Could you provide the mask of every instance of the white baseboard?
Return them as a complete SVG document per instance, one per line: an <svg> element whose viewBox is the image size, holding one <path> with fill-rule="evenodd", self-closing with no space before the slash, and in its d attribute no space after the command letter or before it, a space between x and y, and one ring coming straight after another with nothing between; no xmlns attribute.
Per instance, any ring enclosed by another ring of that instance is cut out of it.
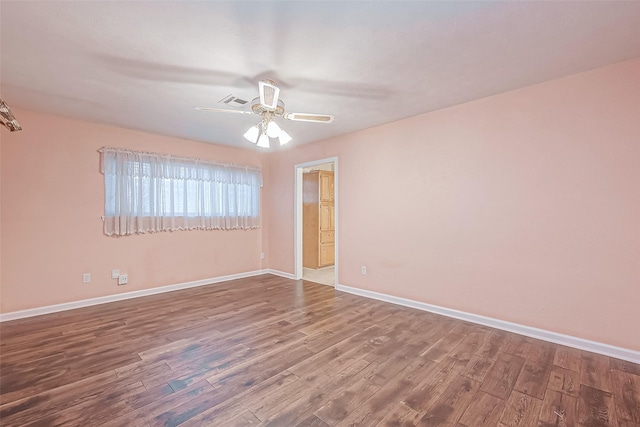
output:
<svg viewBox="0 0 640 427"><path fill-rule="evenodd" d="M574 348L604 355L638 364L640 364L640 352L554 332L483 316L451 309L421 302L376 292L338 284L336 290L395 304L430 312L502 330Z"/></svg>
<svg viewBox="0 0 640 427"><path fill-rule="evenodd" d="M57 312L80 308L134 298L179 290L244 278L271 273L265 269L229 275L170 285L147 289L123 293L59 304L18 311L0 314L0 322L2 322Z"/></svg>
<svg viewBox="0 0 640 427"><path fill-rule="evenodd" d="M265 271L267 272L267 273L293 280L295 280L295 278L294 274L272 269L269 269Z"/></svg>

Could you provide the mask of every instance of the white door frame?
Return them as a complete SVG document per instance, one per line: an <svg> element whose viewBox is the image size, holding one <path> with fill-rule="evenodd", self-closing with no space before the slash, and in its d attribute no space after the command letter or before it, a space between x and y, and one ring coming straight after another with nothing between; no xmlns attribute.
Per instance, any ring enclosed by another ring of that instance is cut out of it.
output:
<svg viewBox="0 0 640 427"><path fill-rule="evenodd" d="M324 159L297 164L295 166L294 218L294 272L295 280L301 280L303 273L303 257L302 253L303 241L303 222L302 218L303 206L303 169L312 166L329 163L333 163L334 167L334 206L335 228L335 242L334 246L335 256L335 265L334 288L338 283L338 267L339 217L338 212L339 202L338 191L339 187L338 182L338 157L331 157Z"/></svg>

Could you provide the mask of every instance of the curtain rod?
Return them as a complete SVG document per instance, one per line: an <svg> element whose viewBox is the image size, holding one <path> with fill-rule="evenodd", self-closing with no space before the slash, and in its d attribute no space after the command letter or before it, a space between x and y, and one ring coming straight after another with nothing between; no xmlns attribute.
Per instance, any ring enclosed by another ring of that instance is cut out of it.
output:
<svg viewBox="0 0 640 427"><path fill-rule="evenodd" d="M98 150L98 152L102 153L106 151L111 151L128 153L133 154L141 154L169 158L179 160L195 161L203 163L221 166L228 166L253 170L260 171L261 173L261 167L232 163L207 160L197 158L193 157L185 157L153 152L136 151L122 148L103 147Z"/></svg>

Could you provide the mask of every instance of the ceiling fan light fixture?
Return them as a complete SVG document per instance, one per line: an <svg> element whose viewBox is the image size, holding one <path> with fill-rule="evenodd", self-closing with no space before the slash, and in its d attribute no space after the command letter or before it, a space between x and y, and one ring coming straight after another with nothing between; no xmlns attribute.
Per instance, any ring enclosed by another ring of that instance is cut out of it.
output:
<svg viewBox="0 0 640 427"><path fill-rule="evenodd" d="M254 125L247 130L243 136L246 139L250 142L254 144L256 144L258 141L260 134L261 133L259 128L258 125Z"/></svg>
<svg viewBox="0 0 640 427"><path fill-rule="evenodd" d="M334 119L334 115L309 113L299 113L285 112L285 104L279 97L280 90L272 80L266 79L258 82L259 90L259 96L252 99L250 106L250 111L244 110L236 110L207 107L194 107L198 110L217 112L256 115L261 117L261 121L247 130L243 135L246 140L262 148L270 148L270 139L278 138L281 147L294 139L275 122L276 117L288 120L321 123L331 123ZM232 95L228 95L219 102L226 104L237 101L241 105L247 105L248 101L240 100Z"/></svg>
<svg viewBox="0 0 640 427"><path fill-rule="evenodd" d="M282 131L282 130L273 119L268 122L266 133L270 138L274 138L279 137Z"/></svg>
<svg viewBox="0 0 640 427"><path fill-rule="evenodd" d="M259 138L257 142L257 146L260 147L265 148L269 148L270 144L269 138L266 134L262 133Z"/></svg>
<svg viewBox="0 0 640 427"><path fill-rule="evenodd" d="M286 144L292 140L292 138L288 133L283 130L281 130L279 137L279 141L281 146Z"/></svg>

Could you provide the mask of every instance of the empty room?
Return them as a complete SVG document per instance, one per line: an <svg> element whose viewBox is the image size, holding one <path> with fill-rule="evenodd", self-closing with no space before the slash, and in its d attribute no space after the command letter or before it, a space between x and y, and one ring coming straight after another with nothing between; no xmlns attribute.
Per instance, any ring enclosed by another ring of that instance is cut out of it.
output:
<svg viewBox="0 0 640 427"><path fill-rule="evenodd" d="M0 0L0 426L263 426L640 427L640 1L14 1Z"/></svg>

